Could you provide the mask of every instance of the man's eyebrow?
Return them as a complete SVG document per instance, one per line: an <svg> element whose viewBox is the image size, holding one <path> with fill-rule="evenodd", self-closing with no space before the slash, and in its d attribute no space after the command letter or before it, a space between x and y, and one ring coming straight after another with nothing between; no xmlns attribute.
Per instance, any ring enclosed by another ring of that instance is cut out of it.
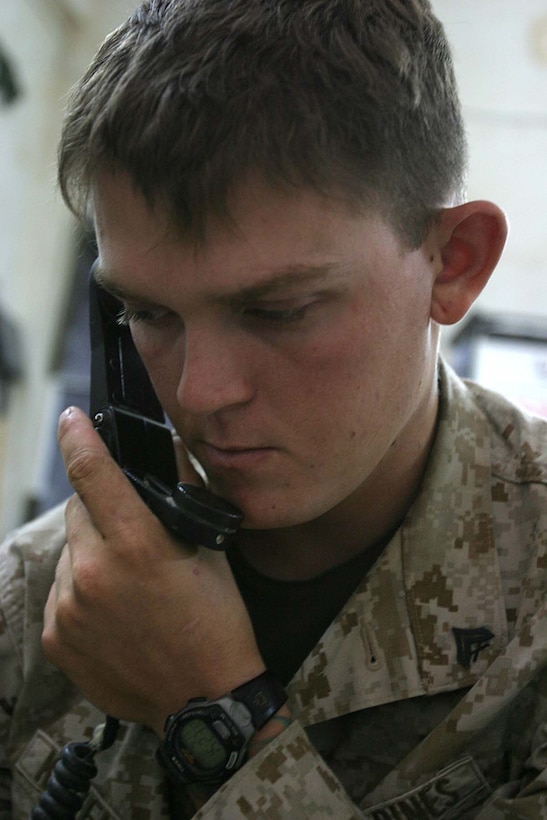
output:
<svg viewBox="0 0 547 820"><path fill-rule="evenodd" d="M348 270L337 262L328 262L318 265L296 264L271 272L268 277L256 283L216 295L213 300L225 303L245 303L262 299L288 286L318 286L340 279ZM94 267L93 275L97 283L118 299L126 301L143 301L139 294L117 284L114 277L109 276L97 261Z"/></svg>
<svg viewBox="0 0 547 820"><path fill-rule="evenodd" d="M270 274L266 279L220 296L220 300L224 302L249 302L262 299L288 286L318 286L336 279L344 271L338 264L330 263L312 266L303 264L283 268Z"/></svg>
<svg viewBox="0 0 547 820"><path fill-rule="evenodd" d="M111 282L106 274L104 268L100 264L97 259L93 264L91 271L93 278L98 286L112 292L112 288L116 287Z"/></svg>
<svg viewBox="0 0 547 820"><path fill-rule="evenodd" d="M115 279L108 275L103 267L96 261L93 267L93 277L98 285L120 301L143 301L138 295L130 290L116 284Z"/></svg>

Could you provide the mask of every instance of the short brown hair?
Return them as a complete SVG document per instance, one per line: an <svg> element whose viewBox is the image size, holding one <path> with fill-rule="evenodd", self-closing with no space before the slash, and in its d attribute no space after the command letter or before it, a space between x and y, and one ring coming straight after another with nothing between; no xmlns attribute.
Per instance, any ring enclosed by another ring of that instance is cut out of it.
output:
<svg viewBox="0 0 547 820"><path fill-rule="evenodd" d="M227 195L249 171L260 171L269 182L307 186L327 195L339 195L357 206L379 203L403 238L418 245L433 213L463 192L466 154L465 137L449 48L441 25L427 0L148 0L106 40L70 98L59 149L59 182L68 207L81 216L89 199L90 188L98 169L128 172L137 187L151 202L160 197L177 223L189 231L200 231L210 213L227 214Z"/></svg>

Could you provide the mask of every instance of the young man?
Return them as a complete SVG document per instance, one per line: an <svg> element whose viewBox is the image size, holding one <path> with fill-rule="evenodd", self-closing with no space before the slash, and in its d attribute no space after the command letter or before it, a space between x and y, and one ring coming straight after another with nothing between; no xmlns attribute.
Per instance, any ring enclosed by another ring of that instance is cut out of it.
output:
<svg viewBox="0 0 547 820"><path fill-rule="evenodd" d="M545 742L547 702L545 592L547 529L547 425L476 386L464 385L438 357L439 327L462 319L500 259L506 233L505 216L491 202L464 202L465 143L448 48L427 0L151 0L107 40L70 101L60 149L60 183L70 208L92 218L98 245L97 279L123 303L123 314L165 409L180 438L180 478L206 486L244 511L244 525L226 555L172 539L130 486L82 411L71 408L60 417L59 440L75 495L65 507L20 530L4 549L2 576L4 611L2 685L5 816L28 817L60 746L90 736L105 712L124 721L117 741L95 759L100 770L80 817L339 818L537 818L547 813Z"/></svg>

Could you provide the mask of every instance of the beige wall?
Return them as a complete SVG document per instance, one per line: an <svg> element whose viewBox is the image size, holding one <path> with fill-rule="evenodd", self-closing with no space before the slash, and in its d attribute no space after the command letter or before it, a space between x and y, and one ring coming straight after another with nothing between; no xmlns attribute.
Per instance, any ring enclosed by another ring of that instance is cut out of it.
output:
<svg viewBox="0 0 547 820"><path fill-rule="evenodd" d="M8 413L0 428L0 469L3 463L3 487L0 494L0 530L5 531L20 522L24 499L33 494L43 458L44 428L53 387L49 369L73 253L74 227L55 190L55 150L65 94L85 66L99 41L133 6L132 0L0 0L0 40L19 71L23 94L16 106L0 108L0 303L19 323L24 340L25 376L13 394ZM478 305L483 309L547 315L545 196L547 169L547 0L432 0L453 42L471 143L470 197L491 198L507 210L512 226L510 242L501 266Z"/></svg>
<svg viewBox="0 0 547 820"><path fill-rule="evenodd" d="M444 23L453 46L457 72L470 141L469 197L493 200L506 211L512 228L502 261L477 305L480 310L547 315L547 0L433 0L433 6Z"/></svg>
<svg viewBox="0 0 547 820"><path fill-rule="evenodd" d="M33 494L33 484L39 479L44 441L43 431L51 389L50 367L59 319L62 313L68 275L73 257L74 225L55 190L55 152L65 95L85 66L105 33L124 17L134 4L128 0L0 0L0 41L16 69L22 93L14 105L0 109L0 303L18 323L22 334L25 375L11 397L8 415L1 421L0 462L3 466L0 518L3 531L21 520L23 499Z"/></svg>

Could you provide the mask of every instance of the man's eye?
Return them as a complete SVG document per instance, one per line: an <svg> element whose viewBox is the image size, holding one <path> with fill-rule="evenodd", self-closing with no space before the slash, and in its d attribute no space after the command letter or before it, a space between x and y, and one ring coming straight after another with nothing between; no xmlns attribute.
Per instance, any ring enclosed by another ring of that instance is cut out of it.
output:
<svg viewBox="0 0 547 820"><path fill-rule="evenodd" d="M141 323L150 324L155 323L169 315L167 311L159 309L158 310L144 309L134 309L124 306L119 312L117 318L117 322L119 325L126 326L132 323Z"/></svg>
<svg viewBox="0 0 547 820"><path fill-rule="evenodd" d="M306 303L290 307L284 308L262 306L258 305L245 308L243 312L244 316L250 319L275 324L289 324L297 321L303 318L311 303Z"/></svg>

